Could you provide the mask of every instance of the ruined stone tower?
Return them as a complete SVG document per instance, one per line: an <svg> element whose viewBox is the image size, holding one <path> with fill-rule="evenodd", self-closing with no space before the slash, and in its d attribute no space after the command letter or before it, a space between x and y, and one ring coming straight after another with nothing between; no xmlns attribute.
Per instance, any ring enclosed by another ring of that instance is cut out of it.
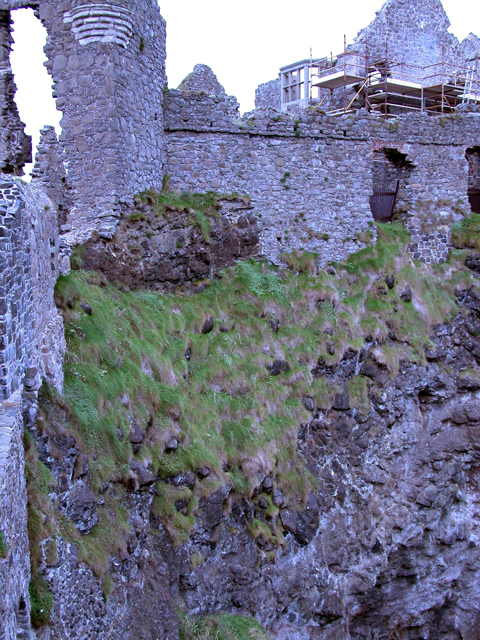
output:
<svg viewBox="0 0 480 640"><path fill-rule="evenodd" d="M77 0L8 0L0 3L4 46L8 51L10 39L8 10L32 6L49 33L45 51L48 59L47 68L52 77L57 107L63 113L61 139L69 181L75 205L68 225L77 231L97 229L102 235L111 235L119 206L142 189L162 185L164 156L163 131L163 95L165 87L165 23L154 0L133 3L128 0L104 0L100 2ZM24 150L18 134L3 141L11 156ZM18 130L15 111L10 109L9 127ZM13 99L11 85L4 86L5 101Z"/></svg>

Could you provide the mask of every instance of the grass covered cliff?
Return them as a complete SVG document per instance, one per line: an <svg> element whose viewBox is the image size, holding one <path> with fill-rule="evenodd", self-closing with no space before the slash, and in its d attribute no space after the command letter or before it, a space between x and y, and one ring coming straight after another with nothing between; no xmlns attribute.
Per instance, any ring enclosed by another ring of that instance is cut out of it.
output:
<svg viewBox="0 0 480 640"><path fill-rule="evenodd" d="M298 448L299 431L318 411L347 410L360 417L369 415L372 378L367 367L373 367L392 380L403 361L425 365L433 327L449 321L462 310L457 305L457 292L478 286L472 272L464 266L468 253L463 247L476 246L476 216L453 230L456 247L446 264L430 266L414 262L408 251L409 236L400 224L378 225L378 243L320 272L310 254L284 256L289 267L277 268L252 259L225 270L194 295L118 289L95 272L77 271L57 281L56 302L63 311L68 348L65 364L65 391L63 399L44 386L36 442L26 434L30 525L37 624L46 622L45 610L52 606L50 594L39 571L44 570L48 553L55 559L55 540L58 536L76 545L80 560L89 565L102 584L105 599L112 589L111 558L127 558L132 524L127 507L131 493L150 492L150 522L159 522L177 549L186 543L210 506L219 504L219 518L228 518L235 502L242 497L255 504L255 515L248 524L249 535L258 543L260 562L270 563L286 547L285 536L291 532L287 514L304 512L317 483ZM228 621L194 623L181 616L184 639L209 637L208 625L220 625L219 638L263 636L250 625L232 635ZM356 369L345 380L328 374L347 358L350 353ZM81 484L89 506L72 506L72 486ZM202 566L203 556L192 554L189 563ZM49 441L48 457L38 444Z"/></svg>

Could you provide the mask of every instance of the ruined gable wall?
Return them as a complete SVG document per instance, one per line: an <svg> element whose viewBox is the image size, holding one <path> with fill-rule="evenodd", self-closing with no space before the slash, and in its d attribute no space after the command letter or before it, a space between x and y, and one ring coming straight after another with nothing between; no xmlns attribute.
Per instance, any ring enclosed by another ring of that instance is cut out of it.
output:
<svg viewBox="0 0 480 640"><path fill-rule="evenodd" d="M388 49L388 57L399 62L420 66L423 58L424 66L442 62L442 50L445 56L445 62L455 63L458 41L448 30L450 23L440 0L387 0L371 24L359 33L351 48L364 51L368 45L370 60L379 60L384 59Z"/></svg>
<svg viewBox="0 0 480 640"><path fill-rule="evenodd" d="M406 154L415 167L409 182L404 189L411 229L429 229L439 224L450 224L469 209L467 194L468 170L464 152L480 140L480 117L475 113L459 113L452 117L436 118L413 114L390 122L369 115L363 110L344 118L328 117L313 109L305 111L295 119L275 111L260 110L246 115L241 120L228 118L220 100L175 91L168 94L166 102L167 158L166 172L171 178L172 188L205 192L211 190L221 193L237 191L249 195L261 230L260 236L264 255L277 262L281 253L301 248L319 253L321 263L343 257L360 247L363 233L371 228L372 220L369 198L373 191L373 151L384 147L395 148Z"/></svg>

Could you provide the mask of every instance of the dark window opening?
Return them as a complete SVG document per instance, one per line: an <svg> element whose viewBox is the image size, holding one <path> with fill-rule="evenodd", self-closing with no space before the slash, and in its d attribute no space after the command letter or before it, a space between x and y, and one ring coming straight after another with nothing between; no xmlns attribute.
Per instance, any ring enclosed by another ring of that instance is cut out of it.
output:
<svg viewBox="0 0 480 640"><path fill-rule="evenodd" d="M480 213L480 147L475 147L467 149L466 156L468 163L468 196L472 212L475 213Z"/></svg>
<svg viewBox="0 0 480 640"><path fill-rule="evenodd" d="M407 155L394 148L385 148L374 152L373 161L373 194L370 199L370 204L374 220L385 222L391 220L395 210L401 211L405 206L405 188L409 181L415 165L408 159Z"/></svg>

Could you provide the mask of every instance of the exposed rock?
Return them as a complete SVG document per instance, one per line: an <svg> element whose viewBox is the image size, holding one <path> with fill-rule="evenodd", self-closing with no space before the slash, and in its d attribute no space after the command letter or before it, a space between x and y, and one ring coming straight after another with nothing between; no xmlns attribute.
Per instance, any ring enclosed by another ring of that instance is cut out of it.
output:
<svg viewBox="0 0 480 640"><path fill-rule="evenodd" d="M318 529L320 511L317 499L312 492L308 497L306 507L304 511L298 514L294 534L297 541L302 545L306 545L311 542Z"/></svg>
<svg viewBox="0 0 480 640"><path fill-rule="evenodd" d="M165 446L165 452L170 453L171 453L177 450L178 446L178 441L175 437L171 437L168 441Z"/></svg>
<svg viewBox="0 0 480 640"><path fill-rule="evenodd" d="M201 500L199 504L203 526L208 530L216 526L221 522L223 515L223 505L229 494L232 488L224 486L221 486L213 493L208 497Z"/></svg>
<svg viewBox="0 0 480 640"><path fill-rule="evenodd" d="M170 477L167 481L176 487L186 486L190 489L193 489L195 482L195 474L192 471L186 472Z"/></svg>
<svg viewBox="0 0 480 640"><path fill-rule="evenodd" d="M273 364L266 367L272 376L277 376L290 371L290 365L284 360L276 359Z"/></svg>
<svg viewBox="0 0 480 640"><path fill-rule="evenodd" d="M349 398L347 389L344 387L341 393L336 394L333 405L333 409L341 411L348 411L350 408Z"/></svg>
<svg viewBox="0 0 480 640"><path fill-rule="evenodd" d="M95 494L87 487L83 481L79 480L74 485L70 491L66 499L66 503L64 507L67 515L74 523L79 532L84 535L88 535L98 521L97 506L97 500Z"/></svg>
<svg viewBox="0 0 480 640"><path fill-rule="evenodd" d="M140 488L147 487L151 485L155 482L156 478L146 467L136 460L132 459L130 462L130 481L131 487L135 490L139 490Z"/></svg>
<svg viewBox="0 0 480 640"><path fill-rule="evenodd" d="M465 266L467 267L471 270L475 272L480 274L480 255L476 254L469 254L465 261Z"/></svg>
<svg viewBox="0 0 480 640"><path fill-rule="evenodd" d="M395 284L395 279L393 275L390 275L385 278L385 281L387 285L390 290L394 288Z"/></svg>
<svg viewBox="0 0 480 640"><path fill-rule="evenodd" d="M210 333L213 329L214 325L214 321L212 317L210 315L205 321L202 328L202 334L206 334Z"/></svg>
<svg viewBox="0 0 480 640"><path fill-rule="evenodd" d="M313 412L315 407L313 399L309 397L305 397L303 402L305 407L308 411Z"/></svg>
<svg viewBox="0 0 480 640"><path fill-rule="evenodd" d="M412 291L410 285L407 284L407 285L403 291L400 295L400 297L403 301L407 303L412 301Z"/></svg>
<svg viewBox="0 0 480 640"><path fill-rule="evenodd" d="M129 435L129 440L132 446L133 453L138 453L144 440L146 436L146 432L141 429L137 422L133 422L130 434Z"/></svg>
<svg viewBox="0 0 480 640"><path fill-rule="evenodd" d="M257 221L249 212L250 205L242 199L222 201L219 217L212 217L208 239L203 235L200 226L191 223L196 220L194 214L178 210L169 210L167 216L157 215L147 207L146 212L130 211L126 212L117 227L114 235L111 239L95 236L84 245L83 268L99 271L112 281L125 283L132 288L147 287L154 289L174 289L179 285L207 278L224 267L233 264L237 259L255 255L259 249L259 242ZM246 215L239 215L239 211L244 211Z"/></svg>
<svg viewBox="0 0 480 640"><path fill-rule="evenodd" d="M297 528L297 514L288 509L282 509L280 516L281 518L283 528L287 531L295 535Z"/></svg>

